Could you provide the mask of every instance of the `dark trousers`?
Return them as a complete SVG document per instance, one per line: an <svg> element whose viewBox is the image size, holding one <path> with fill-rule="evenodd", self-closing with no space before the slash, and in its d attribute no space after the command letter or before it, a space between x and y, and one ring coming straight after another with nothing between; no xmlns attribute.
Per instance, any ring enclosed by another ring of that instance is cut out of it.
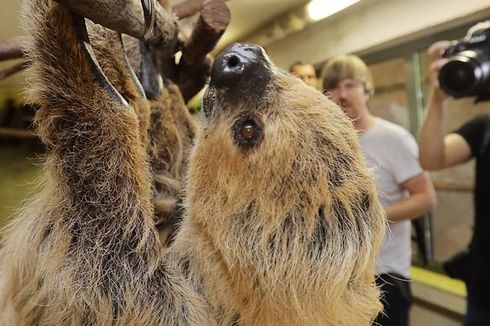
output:
<svg viewBox="0 0 490 326"><path fill-rule="evenodd" d="M412 301L412 297L410 287L410 280L407 279L399 275L393 274L382 274L376 277L376 283L382 292L381 299L384 307L384 311L378 315L373 325L386 326L409 326L409 314Z"/></svg>

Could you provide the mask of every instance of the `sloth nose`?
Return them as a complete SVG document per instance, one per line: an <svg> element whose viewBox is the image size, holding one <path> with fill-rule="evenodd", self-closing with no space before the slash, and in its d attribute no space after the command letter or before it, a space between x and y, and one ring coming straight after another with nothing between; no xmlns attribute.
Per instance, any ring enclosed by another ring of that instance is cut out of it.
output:
<svg viewBox="0 0 490 326"><path fill-rule="evenodd" d="M268 71L270 67L270 61L262 48L256 45L242 44L237 43L232 45L227 48L218 56L213 65L210 84L220 87L231 87L235 85L239 82L250 77L260 79L262 75Z"/></svg>

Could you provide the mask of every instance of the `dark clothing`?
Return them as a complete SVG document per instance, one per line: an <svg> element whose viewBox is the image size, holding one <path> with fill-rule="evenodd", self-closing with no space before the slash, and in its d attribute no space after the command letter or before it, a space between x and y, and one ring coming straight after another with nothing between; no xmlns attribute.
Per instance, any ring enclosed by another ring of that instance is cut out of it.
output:
<svg viewBox="0 0 490 326"><path fill-rule="evenodd" d="M467 281L468 297L468 304L474 304L479 307L486 307L486 311L490 311L490 146L489 142L490 134L490 116L486 115L480 115L466 123L455 132L464 138L471 148L472 156L476 158L476 173L474 195L475 216L474 225L474 231L470 246L471 254L470 256L471 266L469 278ZM470 311L471 307L467 309Z"/></svg>
<svg viewBox="0 0 490 326"><path fill-rule="evenodd" d="M399 275L393 274L382 274L376 277L376 282L382 293L381 300L384 307L383 312L379 314L373 324L373 325L386 326L409 326L409 316L412 299L410 285L410 281Z"/></svg>
<svg viewBox="0 0 490 326"><path fill-rule="evenodd" d="M470 296L467 301L467 310L464 322L464 326L471 326L490 325L490 312L488 309L488 304L483 306L478 303L474 302Z"/></svg>

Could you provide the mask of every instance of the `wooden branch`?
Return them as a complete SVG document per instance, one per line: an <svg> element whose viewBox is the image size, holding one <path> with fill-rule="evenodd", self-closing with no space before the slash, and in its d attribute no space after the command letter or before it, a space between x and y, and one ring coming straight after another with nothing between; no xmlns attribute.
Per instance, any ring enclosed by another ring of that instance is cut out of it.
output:
<svg viewBox="0 0 490 326"><path fill-rule="evenodd" d="M32 131L26 129L10 128L1 128L0 126L0 137L24 138L37 138L37 135Z"/></svg>
<svg viewBox="0 0 490 326"><path fill-rule="evenodd" d="M65 5L74 12L108 28L134 37L143 40L145 32L144 14L141 0L126 0L122 1L104 0L55 0ZM178 28L176 20L172 13L165 10L159 3L155 3L156 17L156 25L152 34L148 39L146 43L161 47L167 54L173 54L177 47L177 42Z"/></svg>
<svg viewBox="0 0 490 326"><path fill-rule="evenodd" d="M207 55L215 46L228 25L230 21L230 12L224 0L204 0L200 16L195 26L189 39L186 43L182 52L182 56L177 67L177 78L176 82L179 86L185 101L189 100L204 87L205 82L210 75L212 58Z"/></svg>
<svg viewBox="0 0 490 326"><path fill-rule="evenodd" d="M181 61L186 65L191 65L196 63L203 62L206 56L215 46L227 27L230 21L230 12L224 0L204 0L200 16L187 43L185 44Z"/></svg>
<svg viewBox="0 0 490 326"><path fill-rule="evenodd" d="M23 61L21 62L16 64L5 69L0 71L0 81L9 77L23 70L29 66L29 62L27 61Z"/></svg>
<svg viewBox="0 0 490 326"><path fill-rule="evenodd" d="M23 37L15 37L2 42L0 42L0 61L15 59L19 58L23 56L23 49L29 40L27 37Z"/></svg>

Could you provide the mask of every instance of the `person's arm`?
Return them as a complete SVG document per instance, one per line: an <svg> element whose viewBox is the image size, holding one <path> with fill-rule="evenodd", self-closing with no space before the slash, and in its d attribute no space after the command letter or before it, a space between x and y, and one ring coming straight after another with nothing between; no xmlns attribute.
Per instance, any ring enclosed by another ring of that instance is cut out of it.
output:
<svg viewBox="0 0 490 326"><path fill-rule="evenodd" d="M470 146L464 138L459 134L453 133L444 136L444 124L447 107L447 101L439 88L434 88L430 97L428 111L424 122L422 126L419 139L420 163L423 168L427 170L438 170L466 162L471 159L472 155Z"/></svg>
<svg viewBox="0 0 490 326"><path fill-rule="evenodd" d="M437 204L437 197L429 175L427 172L423 172L402 183L402 187L409 192L409 196L405 199L391 206L385 208L387 219L392 222L396 222L404 220L408 220L417 218L428 212L434 210Z"/></svg>
<svg viewBox="0 0 490 326"><path fill-rule="evenodd" d="M460 135L454 133L444 136L444 125L447 108L447 102L448 96L440 89L437 77L440 69L448 60L441 58L441 54L449 45L449 41L441 41L435 43L429 48L428 53L433 61L430 67L431 73L431 89L428 102L427 114L424 122L422 126L419 139L420 163L423 168L429 170L438 170L466 162L472 158L470 147L466 140Z"/></svg>

